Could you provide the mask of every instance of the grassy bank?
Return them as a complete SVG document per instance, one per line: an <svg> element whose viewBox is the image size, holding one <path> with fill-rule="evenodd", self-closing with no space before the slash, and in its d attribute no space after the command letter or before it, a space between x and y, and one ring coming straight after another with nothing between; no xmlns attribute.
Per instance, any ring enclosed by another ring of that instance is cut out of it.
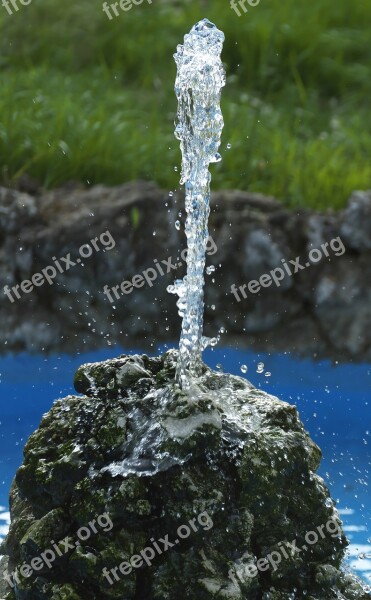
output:
<svg viewBox="0 0 371 600"><path fill-rule="evenodd" d="M175 67L172 54L194 22L206 16L227 34L223 58L228 72L228 83L223 94L224 131L221 152L224 160L213 168L213 186L241 188L275 195L290 206L305 205L320 208L343 206L352 189L371 188L371 148L369 99L371 90L369 24L371 20L370 0L359 0L355 6L344 0L314 0L310 3L294 0L262 0L259 5L238 17L224 0L185 3L156 0L150 5L146 2L110 21L102 10L102 2L95 0L34 0L10 16L0 7L0 158L3 180L11 180L26 171L50 187L75 178L84 182L114 184L136 178L152 179L170 190L178 185L179 174L173 169L180 161L178 144L173 135L176 102L173 90Z"/></svg>

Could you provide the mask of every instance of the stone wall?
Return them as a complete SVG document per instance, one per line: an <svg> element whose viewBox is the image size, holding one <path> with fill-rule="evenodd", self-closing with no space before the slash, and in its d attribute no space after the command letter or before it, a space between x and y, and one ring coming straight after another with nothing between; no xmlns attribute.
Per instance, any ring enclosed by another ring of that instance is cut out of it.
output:
<svg viewBox="0 0 371 600"><path fill-rule="evenodd" d="M117 342L123 346L149 348L158 341L178 339L180 327L174 296L167 294L166 287L185 273L180 254L185 245L184 232L175 228L175 220L184 221L184 201L182 193L171 197L153 183L134 182L113 188L101 186L85 189L72 185L50 191L23 191L0 188L0 289L1 347L5 350L81 351ZM320 214L309 210L289 210L273 198L239 191L220 191L211 196L210 234L218 249L214 255L211 241L208 264L216 266L216 271L206 276L205 334L214 336L222 325L226 330L222 340L267 350L288 350L295 353L344 359L371 360L371 192L354 192L345 210ZM69 254L74 262L82 245L108 231L115 241L115 248L108 250L102 246L90 256L56 276L51 286L46 282L25 293L18 287L19 300L12 291L13 303L3 291L6 284L10 289L59 260ZM278 287L274 282L253 294L246 284L300 257L300 265L305 265L310 251L337 238L344 246L344 252L335 254L327 245L328 257L322 249L322 259L290 276L286 274ZM111 288L150 268L158 271L152 286L145 283L124 295L118 287L119 298L112 303L103 292L104 286ZM234 283L237 289L243 284L246 298L239 292L239 303L230 290ZM156 259L166 273L160 275ZM171 270L168 258L177 268Z"/></svg>

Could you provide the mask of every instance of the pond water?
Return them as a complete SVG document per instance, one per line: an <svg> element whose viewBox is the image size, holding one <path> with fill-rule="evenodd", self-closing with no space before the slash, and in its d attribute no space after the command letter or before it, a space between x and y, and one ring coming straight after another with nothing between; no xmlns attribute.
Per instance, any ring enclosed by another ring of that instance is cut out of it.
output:
<svg viewBox="0 0 371 600"><path fill-rule="evenodd" d="M324 457L319 472L325 479L337 504L350 544L348 559L351 565L367 582L371 584L371 508L370 485L371 451L371 365L332 364L328 361L316 362L294 358L287 354L270 355L232 349L215 347L204 352L204 360L208 365L247 378L255 385L298 407L302 419L311 436L322 449ZM74 392L72 384L75 369L83 363L103 360L124 353L140 353L139 349L127 351L117 347L73 356L30 356L23 354L0 358L0 539L7 533L9 519L8 506L9 488L16 469L21 464L23 447L29 435L38 427L42 414L49 410L54 400Z"/></svg>

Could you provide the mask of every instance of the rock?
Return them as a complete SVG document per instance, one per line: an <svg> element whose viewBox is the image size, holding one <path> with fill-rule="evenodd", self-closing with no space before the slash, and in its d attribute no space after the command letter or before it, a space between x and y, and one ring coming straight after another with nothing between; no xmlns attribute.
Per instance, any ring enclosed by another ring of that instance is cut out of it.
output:
<svg viewBox="0 0 371 600"><path fill-rule="evenodd" d="M38 213L37 202L34 197L26 193L8 189L0 186L0 235L13 234L26 225L31 225L37 223L39 215Z"/></svg>
<svg viewBox="0 0 371 600"><path fill-rule="evenodd" d="M263 274L269 273L272 270L282 265L281 260L287 256L287 248L282 248L277 241L272 240L272 236L264 229L253 229L247 236L245 242L244 273L249 279L257 279ZM271 288L277 292L278 290L281 292L291 288L293 284L292 278L287 277L280 282L280 287Z"/></svg>
<svg viewBox="0 0 371 600"><path fill-rule="evenodd" d="M371 328L371 288L368 284L371 280L371 267L370 262L364 255L356 262L353 257L345 256L341 262L337 260L326 266L323 270L315 285L314 290L315 307L314 312L323 333L331 343L331 346L341 352L345 350L349 356L366 354L369 346L368 333Z"/></svg>
<svg viewBox="0 0 371 600"><path fill-rule="evenodd" d="M371 250L371 190L367 191L355 191L350 198L348 204L341 217L340 233L343 239L348 246L353 249L361 252Z"/></svg>
<svg viewBox="0 0 371 600"><path fill-rule="evenodd" d="M0 187L0 319L2 323L0 345L10 351L78 351L101 348L107 338L123 347L127 344L126 332L130 331L131 341L144 350L178 335L180 323L173 297L165 289L186 272L180 254L186 238L173 227L185 198L179 192L170 197L167 192L148 182L133 182L112 188L100 185L87 189L72 184L50 191L39 189L33 194ZM213 240L206 262L216 267L215 275L206 278L206 306L215 305L215 310L205 312L205 333L213 337L217 328L224 327L232 339L246 330L250 346L267 351L289 351L299 354L325 356L340 360L371 360L371 329L369 321L370 278L363 274L363 265L370 263L371 236L370 221L371 192L355 192L344 211L320 213L309 210L288 210L273 198L242 191L224 190L211 195L210 232ZM242 286L265 275L298 257L305 265L310 251L344 235L345 254L341 256L331 251L316 264L282 279L279 285L270 285L237 300L231 290L231 285ZM46 282L17 298L13 291L9 299L3 286L12 288L31 278L67 255L75 262L81 247L109 231L116 245L107 251L100 242L90 257L57 274L51 285ZM156 265L164 267L154 281L123 294L120 285L149 269L158 270ZM333 293L329 303L324 293L329 277L336 283L342 279L355 285L346 292ZM349 322L349 303L357 306ZM321 324L331 323L331 336ZM362 333L360 342L354 341L358 331ZM103 291L109 287L112 302ZM169 258L174 268L164 266Z"/></svg>
<svg viewBox="0 0 371 600"><path fill-rule="evenodd" d="M357 577L341 568L347 542L336 510L323 480L315 474L322 454L306 433L294 407L262 392L240 377L214 372L204 365L199 379L186 391L179 389L174 380L177 354L171 350L161 357L128 356L80 367L75 376L75 388L84 395L58 399L25 446L23 464L18 470L11 492L11 527L3 548L2 570L13 575L17 586L0 589L5 600L253 600L285 600L304 597L311 600L367 600L369 596Z"/></svg>

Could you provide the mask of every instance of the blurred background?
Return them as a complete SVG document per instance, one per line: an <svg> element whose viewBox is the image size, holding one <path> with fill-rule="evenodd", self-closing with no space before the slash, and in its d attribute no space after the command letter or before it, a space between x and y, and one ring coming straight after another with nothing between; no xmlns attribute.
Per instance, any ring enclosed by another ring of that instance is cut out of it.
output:
<svg viewBox="0 0 371 600"><path fill-rule="evenodd" d="M172 135L176 106L173 89L175 76L174 51L194 23L206 16L223 30L226 36L223 58L227 72L227 85L223 93L224 132L223 139L223 162L213 169L214 187L247 189L273 195L288 205L320 208L343 207L353 189L367 189L371 177L370 152L370 36L371 6L368 0L349 1L315 0L311 2L288 0L265 0L239 17L225 0L182 2L171 0L153 0L152 6L145 1L109 21L98 0L32 0L31 4L10 15L0 6L0 67L1 71L0 126L0 160L2 182L12 181L25 172L36 178L46 187L53 187L73 179L90 185L96 183L116 184L140 178L154 180L163 187L171 189L179 183L174 168L179 162L178 144Z"/></svg>
<svg viewBox="0 0 371 600"><path fill-rule="evenodd" d="M351 545L348 560L367 582L371 577L370 431L371 427L370 369L371 353L371 194L370 36L371 4L368 0L311 0L262 0L239 17L226 0L181 2L165 0L144 1L110 20L98 0L34 0L26 7L16 0L19 10L0 6L0 337L2 352L0 359L0 538L8 531L8 487L22 459L23 444L56 398L72 392L73 372L81 363L144 350L153 354L177 344L180 328L174 297L167 295L166 286L184 273L184 267L110 305L103 293L104 285L114 286L153 265L153 259L175 258L184 245L184 199L179 185L180 147L173 134L177 106L174 93L175 67L173 52L194 23L205 17L214 22L226 35L223 57L228 79L221 98L225 125L221 146L222 162L212 166L212 210L209 230L219 250L208 260L217 270L206 278L205 328L208 335L222 334L219 344L204 355L208 365L249 378L254 384L297 406L305 425L324 453L321 472L338 504ZM279 266L282 259L292 260L339 235L347 248L344 256L328 258L287 280L280 288L271 288L238 304L229 290ZM15 286L52 263L52 258L77 253L80 246L107 230L117 242L113 250L93 254L84 264L11 303L3 292L4 285Z"/></svg>

